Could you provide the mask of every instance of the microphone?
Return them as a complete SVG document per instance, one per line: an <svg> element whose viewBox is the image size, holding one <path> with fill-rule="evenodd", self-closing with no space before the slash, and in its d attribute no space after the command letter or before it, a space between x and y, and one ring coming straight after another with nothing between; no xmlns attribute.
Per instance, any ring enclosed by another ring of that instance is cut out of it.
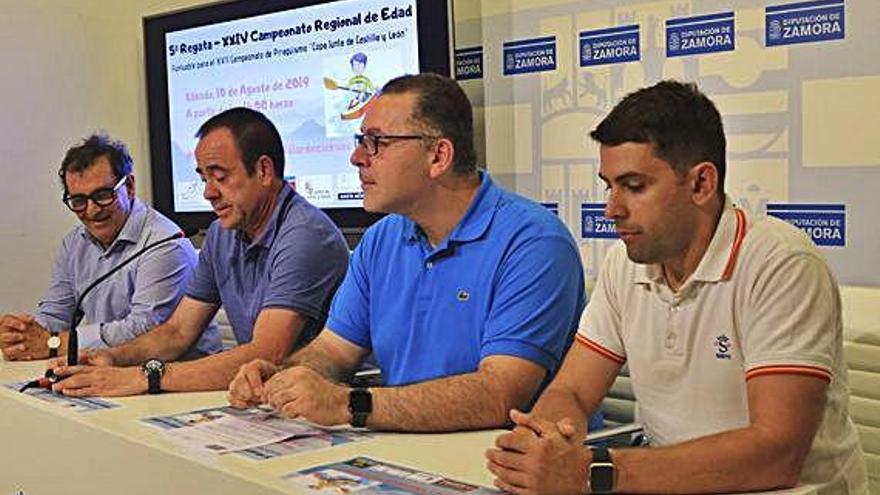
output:
<svg viewBox="0 0 880 495"><path fill-rule="evenodd" d="M96 279L88 286L76 300L68 334L67 366L78 365L78 333L76 329L83 317L82 303L85 297L97 286L131 262L138 258L148 251L158 246L174 240L191 237L197 233L198 229L185 229L171 235L148 244ZM38 386L44 387L50 382L54 382L57 378L50 368L46 371L45 376L26 383L19 391L23 392L29 388Z"/></svg>

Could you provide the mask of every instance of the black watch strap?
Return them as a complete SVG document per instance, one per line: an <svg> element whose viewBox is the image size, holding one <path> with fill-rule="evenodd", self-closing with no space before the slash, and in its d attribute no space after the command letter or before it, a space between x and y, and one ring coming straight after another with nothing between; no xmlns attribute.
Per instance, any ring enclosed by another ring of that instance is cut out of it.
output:
<svg viewBox="0 0 880 495"><path fill-rule="evenodd" d="M349 411L351 415L350 426L362 428L366 426L367 420L372 411L372 395L368 388L352 388L349 394Z"/></svg>
<svg viewBox="0 0 880 495"><path fill-rule="evenodd" d="M61 343L60 337L58 332L53 332L49 331L49 338L47 342L48 350L48 355L49 359L58 357Z"/></svg>
<svg viewBox="0 0 880 495"><path fill-rule="evenodd" d="M592 458L588 470L588 484L590 493L604 494L613 493L615 473L614 466L608 449L604 447L598 447L592 450Z"/></svg>
<svg viewBox="0 0 880 495"><path fill-rule="evenodd" d="M161 393L161 375L157 370L153 370L147 374L148 382L148 394L157 394Z"/></svg>

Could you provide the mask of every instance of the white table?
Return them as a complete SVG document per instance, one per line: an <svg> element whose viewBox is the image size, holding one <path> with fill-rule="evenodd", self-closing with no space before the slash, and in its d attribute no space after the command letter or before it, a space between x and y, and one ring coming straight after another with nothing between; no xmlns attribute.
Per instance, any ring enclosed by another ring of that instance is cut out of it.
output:
<svg viewBox="0 0 880 495"><path fill-rule="evenodd" d="M437 435L377 434L375 438L325 449L256 462L236 455L218 455L185 449L166 438L162 432L139 421L145 417L173 414L227 404L224 392L169 394L109 399L123 406L115 409L78 413L3 388L0 392L0 494L49 495L65 494L198 493L217 495L226 493L257 494L291 493L291 487L279 477L307 467L339 461L362 455L445 475L462 481L491 486L492 476L484 467L483 451L493 443L499 431L488 431ZM40 375L45 363L11 363L0 361L0 383L24 380Z"/></svg>
<svg viewBox="0 0 880 495"><path fill-rule="evenodd" d="M334 447L257 462L235 455L218 455L185 449L169 440L162 432L141 422L141 418L179 413L226 404L225 392L170 394L109 399L123 407L80 414L0 386L0 494L47 495L70 494L232 494L262 495L292 493L293 489L280 476L312 466L331 463L362 455L488 487L492 487L492 475L485 469L484 450L493 444L499 430L447 434L376 434L375 438ZM41 374L45 362L11 363L0 360L0 383L26 380ZM774 494L803 495L815 493L814 489L803 487Z"/></svg>

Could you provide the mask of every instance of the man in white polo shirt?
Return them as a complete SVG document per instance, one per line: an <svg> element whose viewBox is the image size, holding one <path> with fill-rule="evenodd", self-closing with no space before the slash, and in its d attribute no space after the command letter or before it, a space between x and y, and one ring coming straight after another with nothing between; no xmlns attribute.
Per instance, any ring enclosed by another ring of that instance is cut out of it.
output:
<svg viewBox="0 0 880 495"><path fill-rule="evenodd" d="M614 221L622 242L608 253L594 292L582 318L577 339L558 374L529 415L513 411L514 431L500 436L486 455L498 487L513 493L701 493L759 491L804 484L817 484L820 493L846 494L867 493L865 466L855 427L849 417L845 369L843 364L841 309L837 285L826 262L804 234L784 222L768 217L753 217L731 205L724 195L725 139L718 109L692 84L665 81L628 95L590 135L600 143L600 176L609 189L605 216ZM629 365L639 415L653 448L584 450L582 418L596 409L624 362Z"/></svg>

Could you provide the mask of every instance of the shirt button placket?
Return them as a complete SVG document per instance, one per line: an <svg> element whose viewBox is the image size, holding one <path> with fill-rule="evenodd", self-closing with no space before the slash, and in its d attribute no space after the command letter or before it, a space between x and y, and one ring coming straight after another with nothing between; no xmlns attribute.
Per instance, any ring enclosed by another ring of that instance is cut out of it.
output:
<svg viewBox="0 0 880 495"><path fill-rule="evenodd" d="M668 310L666 335L665 336L664 346L669 354L675 353L676 342L677 338L676 330L677 322L677 318L680 308L677 300L669 305Z"/></svg>

